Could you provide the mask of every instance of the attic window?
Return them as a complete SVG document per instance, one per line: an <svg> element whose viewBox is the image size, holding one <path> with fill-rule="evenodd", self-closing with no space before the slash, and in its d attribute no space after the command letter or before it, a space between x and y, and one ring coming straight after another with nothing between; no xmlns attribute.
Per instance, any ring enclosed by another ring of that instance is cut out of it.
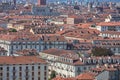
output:
<svg viewBox="0 0 120 80"><path fill-rule="evenodd" d="M83 31L80 32L83 33Z"/></svg>
<svg viewBox="0 0 120 80"><path fill-rule="evenodd" d="M57 42L59 40L57 37Z"/></svg>

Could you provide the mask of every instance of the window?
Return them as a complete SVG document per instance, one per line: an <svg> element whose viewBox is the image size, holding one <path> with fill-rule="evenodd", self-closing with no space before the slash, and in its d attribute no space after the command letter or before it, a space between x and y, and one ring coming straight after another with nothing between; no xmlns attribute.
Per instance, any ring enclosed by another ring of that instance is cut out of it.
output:
<svg viewBox="0 0 120 80"><path fill-rule="evenodd" d="M28 72L26 72L26 76L28 76Z"/></svg>
<svg viewBox="0 0 120 80"><path fill-rule="evenodd" d="M27 49L27 44L25 46Z"/></svg>
<svg viewBox="0 0 120 80"><path fill-rule="evenodd" d="M28 80L28 78L25 79Z"/></svg>
<svg viewBox="0 0 120 80"><path fill-rule="evenodd" d="M20 78L22 75L21 71L19 74Z"/></svg>
<svg viewBox="0 0 120 80"><path fill-rule="evenodd" d="M34 72L32 72L32 76L34 76Z"/></svg>
<svg viewBox="0 0 120 80"><path fill-rule="evenodd" d="M38 77L38 80L40 80L40 77Z"/></svg>
<svg viewBox="0 0 120 80"><path fill-rule="evenodd" d="M45 71L47 68L45 65L44 67Z"/></svg>
<svg viewBox="0 0 120 80"><path fill-rule="evenodd" d="M7 71L9 71L9 67L7 67Z"/></svg>
<svg viewBox="0 0 120 80"><path fill-rule="evenodd" d="M40 69L40 66L38 66L38 69Z"/></svg>
<svg viewBox="0 0 120 80"><path fill-rule="evenodd" d="M84 70L86 70L86 67L84 67Z"/></svg>
<svg viewBox="0 0 120 80"><path fill-rule="evenodd" d="M43 79L46 80L46 77Z"/></svg>
<svg viewBox="0 0 120 80"><path fill-rule="evenodd" d="M0 70L3 70L2 66L1 68L0 66Z"/></svg>
<svg viewBox="0 0 120 80"><path fill-rule="evenodd" d="M9 73L7 73L7 77L9 77Z"/></svg>
<svg viewBox="0 0 120 80"><path fill-rule="evenodd" d="M1 76L4 74L0 73L0 77Z"/></svg>
<svg viewBox="0 0 120 80"><path fill-rule="evenodd" d="M38 72L38 75L40 75L40 72Z"/></svg>
<svg viewBox="0 0 120 80"><path fill-rule="evenodd" d="M22 67L19 67L19 70L22 71Z"/></svg>
<svg viewBox="0 0 120 80"><path fill-rule="evenodd" d="M28 66L26 66L26 70L28 70Z"/></svg>
<svg viewBox="0 0 120 80"><path fill-rule="evenodd" d="M15 70L15 67L13 67L13 70Z"/></svg>
<svg viewBox="0 0 120 80"><path fill-rule="evenodd" d="M45 71L44 73L45 77L47 74Z"/></svg>
<svg viewBox="0 0 120 80"><path fill-rule="evenodd" d="M15 74L17 73L13 72L13 76L15 76Z"/></svg>
<svg viewBox="0 0 120 80"><path fill-rule="evenodd" d="M34 66L32 66L32 70L34 70Z"/></svg>
<svg viewBox="0 0 120 80"><path fill-rule="evenodd" d="M18 48L18 45L16 45L16 48Z"/></svg>
<svg viewBox="0 0 120 80"><path fill-rule="evenodd" d="M9 80L9 78L6 79ZM1 80L2 80L2 79L1 78Z"/></svg>

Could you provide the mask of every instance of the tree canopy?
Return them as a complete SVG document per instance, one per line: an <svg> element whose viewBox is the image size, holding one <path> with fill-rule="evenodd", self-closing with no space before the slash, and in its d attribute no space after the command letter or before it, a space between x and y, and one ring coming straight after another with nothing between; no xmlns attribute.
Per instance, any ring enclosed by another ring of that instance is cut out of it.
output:
<svg viewBox="0 0 120 80"><path fill-rule="evenodd" d="M50 80L56 77L56 72L54 70L51 72L50 79Z"/></svg>
<svg viewBox="0 0 120 80"><path fill-rule="evenodd" d="M17 32L17 30L12 28L8 31L11 32Z"/></svg>
<svg viewBox="0 0 120 80"><path fill-rule="evenodd" d="M95 56L112 56L113 54L113 52L109 49L98 47L94 48L92 50L92 55Z"/></svg>

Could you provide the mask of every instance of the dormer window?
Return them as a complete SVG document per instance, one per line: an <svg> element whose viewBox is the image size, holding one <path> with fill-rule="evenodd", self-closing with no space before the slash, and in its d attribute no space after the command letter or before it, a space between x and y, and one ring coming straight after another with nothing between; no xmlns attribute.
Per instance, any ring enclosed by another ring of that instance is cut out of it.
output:
<svg viewBox="0 0 120 80"><path fill-rule="evenodd" d="M70 63L73 63L73 60L70 60Z"/></svg>
<svg viewBox="0 0 120 80"><path fill-rule="evenodd" d="M108 63L111 63L111 59L108 59Z"/></svg>
<svg viewBox="0 0 120 80"><path fill-rule="evenodd" d="M116 63L116 59L113 59L113 63Z"/></svg>
<svg viewBox="0 0 120 80"><path fill-rule="evenodd" d="M93 59L93 63L96 63L96 61L97 60Z"/></svg>
<svg viewBox="0 0 120 80"><path fill-rule="evenodd" d="M57 41L60 39L56 38Z"/></svg>
<svg viewBox="0 0 120 80"><path fill-rule="evenodd" d="M107 60L103 59L103 63L106 63L106 61Z"/></svg>
<svg viewBox="0 0 120 80"><path fill-rule="evenodd" d="M90 58L87 62L88 62L89 65L91 62Z"/></svg>

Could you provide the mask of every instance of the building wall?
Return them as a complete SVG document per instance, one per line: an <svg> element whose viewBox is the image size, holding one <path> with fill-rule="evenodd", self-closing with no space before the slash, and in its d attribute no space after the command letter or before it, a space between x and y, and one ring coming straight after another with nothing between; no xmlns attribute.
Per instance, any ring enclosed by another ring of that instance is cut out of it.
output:
<svg viewBox="0 0 120 80"><path fill-rule="evenodd" d="M104 71L101 73L97 76L96 75L96 80L109 80L109 72L108 71Z"/></svg>
<svg viewBox="0 0 120 80"><path fill-rule="evenodd" d="M32 9L32 14L35 15L48 16L56 16L61 15L59 13L54 11L48 7L44 7L40 6L41 7L35 6L33 6Z"/></svg>
<svg viewBox="0 0 120 80"><path fill-rule="evenodd" d="M99 37L100 36L105 37L116 38L120 38L120 34L114 34L104 33L100 33Z"/></svg>
<svg viewBox="0 0 120 80"><path fill-rule="evenodd" d="M93 41L93 45L99 47L101 47L109 49L116 55L120 55L120 44L119 46L120 42L119 40L95 40L97 41ZM112 45L112 46L111 47L111 45Z"/></svg>
<svg viewBox="0 0 120 80"><path fill-rule="evenodd" d="M46 0L38 0L38 5L46 5Z"/></svg>
<svg viewBox="0 0 120 80"><path fill-rule="evenodd" d="M0 46L4 48L6 48L4 49L8 51L7 55L11 55L14 51L26 49L36 49L38 53L39 52L47 49L53 48L66 49L67 49L67 43L66 42L62 42L61 40L61 42L57 42L56 40L56 42L52 42L52 44L49 44L49 42L39 41L26 42L22 42L16 41L18 42L12 42L8 41L0 40Z"/></svg>
<svg viewBox="0 0 120 80"><path fill-rule="evenodd" d="M1 75L0 80L48 80L48 72L47 65L45 64L40 64L34 63L36 64L14 64L16 65L11 64L7 65L5 64L1 64L0 67L0 77ZM46 69L45 71L45 67L46 65ZM39 67L40 65L40 69Z"/></svg>
<svg viewBox="0 0 120 80"><path fill-rule="evenodd" d="M67 18L67 24L74 24L74 18Z"/></svg>
<svg viewBox="0 0 120 80"><path fill-rule="evenodd" d="M20 24L15 24L15 25L11 23L9 23L8 25L7 23L7 28L12 28L17 30L17 31L21 30L25 28L25 26Z"/></svg>
<svg viewBox="0 0 120 80"><path fill-rule="evenodd" d="M100 31L120 31L120 26L97 26L96 29Z"/></svg>
<svg viewBox="0 0 120 80"><path fill-rule="evenodd" d="M75 76L76 76L85 71L87 71L91 69L91 68L95 68L97 66L95 65L81 65L83 66L78 65L80 66L75 66Z"/></svg>
<svg viewBox="0 0 120 80"><path fill-rule="evenodd" d="M40 53L40 55L42 58L47 60L49 65L49 71L54 71L52 70L56 71L57 75L59 75L63 77L75 77L81 73L87 70L91 70L90 69L95 67L97 65L74 65L72 61L72 60L65 58L67 60L63 61L59 61L62 59L65 59L63 58L62 57L49 54L44 53ZM50 72L49 73L50 75Z"/></svg>

